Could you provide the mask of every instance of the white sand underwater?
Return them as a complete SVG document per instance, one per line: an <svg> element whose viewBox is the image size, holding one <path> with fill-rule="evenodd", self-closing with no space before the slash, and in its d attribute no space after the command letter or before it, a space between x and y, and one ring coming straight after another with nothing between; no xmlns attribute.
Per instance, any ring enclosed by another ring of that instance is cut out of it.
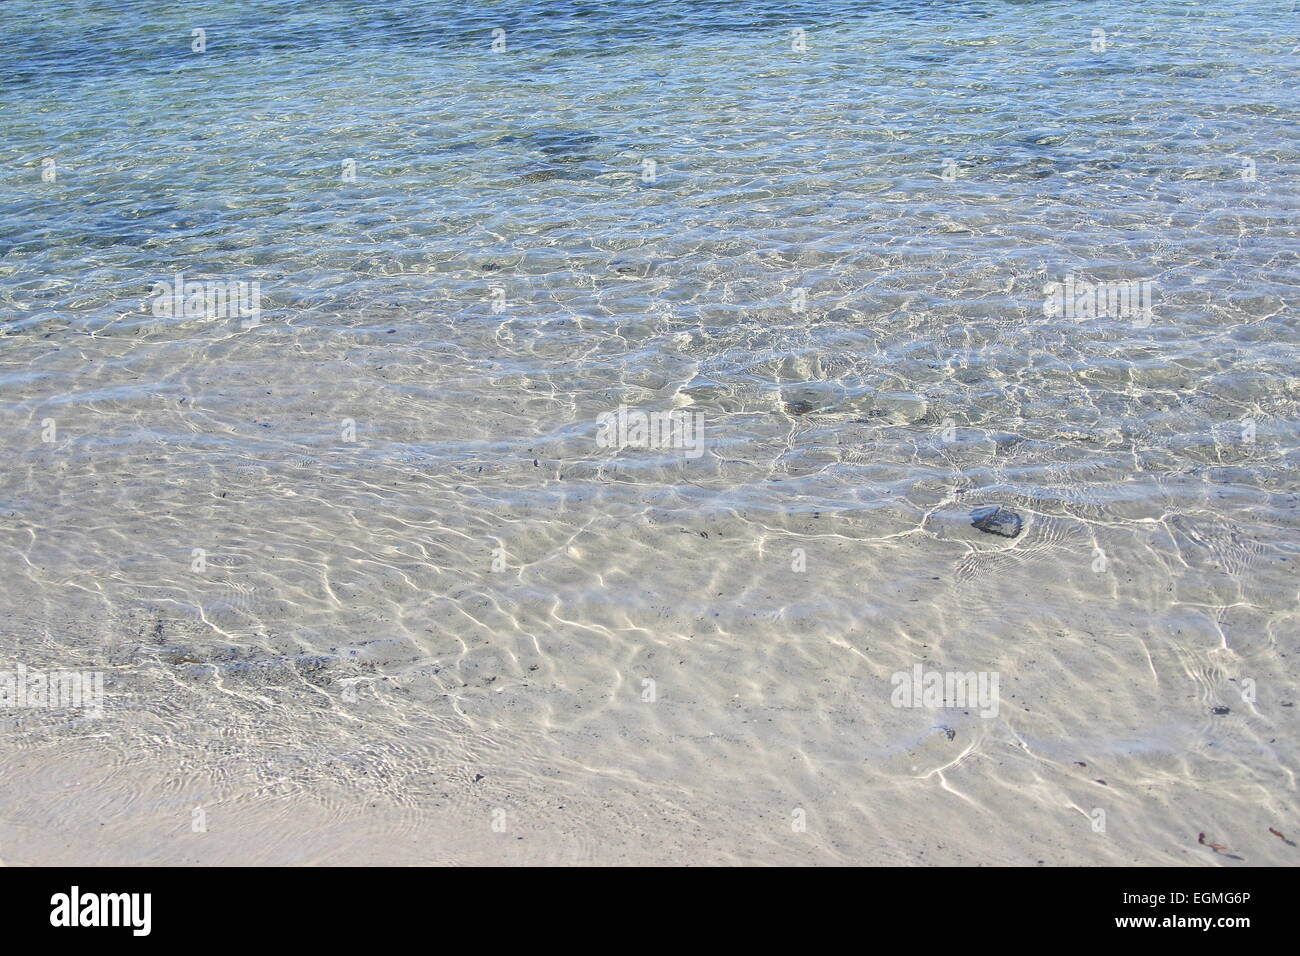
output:
<svg viewBox="0 0 1300 956"><path fill-rule="evenodd" d="M52 25L39 5L11 0L0 28L0 254L0 674L102 673L102 707L0 704L0 860L7 864L619 864L1295 865L1300 483L1297 479L1296 40L1276 11L1250 3L670 3L591 17L514 0L471 15L444 5L186 3L183 16L129 0ZM180 272L195 281L260 283L261 320L159 314L153 289ZM607 447L599 424L621 407L704 422L700 447ZM1045 289L1075 282L1151 284L1151 312L1051 310ZM996 708L898 699L895 674L996 678ZM207 52L190 54L191 17L212 24ZM971 517L995 506L1010 516L981 531ZM501 22L510 46L488 47Z"/></svg>
<svg viewBox="0 0 1300 956"><path fill-rule="evenodd" d="M749 428L693 462L671 452L595 450L595 417L523 377L500 381L459 361L435 360L415 335L380 331L295 345L291 331L262 327L240 338L240 379L229 380L218 361L171 362L165 389L119 386L142 351L134 335L42 346L31 407L53 402L65 365L88 400L67 407L64 445L17 451L0 490L7 573L3 632L31 668L105 670L104 716L34 709L5 712L0 854L7 863L768 863L1153 864L1230 862L1195 843L1199 831L1255 864L1289 864L1291 849L1267 832L1289 829L1295 737L1286 629L1294 624L1294 536L1276 523L1296 502L1202 478L1138 471L1121 478L1127 495L1038 497L1005 478L994 491L944 477L954 470L1009 476L1034 462L1033 440L1007 448L979 429L900 465L910 430L854 424L870 406L797 415L743 396L733 399ZM891 676L920 664L927 670L998 673L999 713L891 706ZM971 528L971 506L995 499L1018 509L1025 529L1010 541ZM354 443L328 433L355 409L371 410ZM1260 517L1247 538L1226 514ZM573 420L542 435L531 421ZM158 349L194 350L204 336Z"/></svg>

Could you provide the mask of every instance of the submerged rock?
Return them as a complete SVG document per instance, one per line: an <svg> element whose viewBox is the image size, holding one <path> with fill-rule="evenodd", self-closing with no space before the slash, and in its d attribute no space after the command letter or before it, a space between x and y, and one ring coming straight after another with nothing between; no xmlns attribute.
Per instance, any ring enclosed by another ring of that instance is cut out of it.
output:
<svg viewBox="0 0 1300 956"><path fill-rule="evenodd" d="M1015 538L1021 531L1023 522L1018 514L998 506L992 506L977 509L971 512L972 526L984 532L1008 538Z"/></svg>
<svg viewBox="0 0 1300 956"><path fill-rule="evenodd" d="M577 162L590 159L590 148L601 141L600 136L589 130L580 130L544 127L527 133L505 135L497 139L496 144L515 145L551 158L554 162Z"/></svg>

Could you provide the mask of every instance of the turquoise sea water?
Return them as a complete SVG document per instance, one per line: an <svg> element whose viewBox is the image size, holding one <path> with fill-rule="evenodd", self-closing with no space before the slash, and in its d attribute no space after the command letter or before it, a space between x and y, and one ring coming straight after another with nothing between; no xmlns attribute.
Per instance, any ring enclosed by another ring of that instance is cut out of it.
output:
<svg viewBox="0 0 1300 956"><path fill-rule="evenodd" d="M341 789L326 802L337 824L361 800L392 799L405 823L436 809L456 826L512 799L554 849L532 860L638 859L617 837L647 826L661 848L701 826L698 860L918 861L923 831L958 834L929 860L1189 863L1184 834L1238 822L1252 862L1285 862L1265 829L1294 812L1297 484L1297 13L1280 2L947 2L57 3L10 0L0 12L0 603L0 662L110 668L108 732L126 754L150 753L157 781L104 784L104 800L134 806L157 787L188 807L185 781L211 771L203 800ZM998 718L891 709L889 677L918 664L1002 675ZM596 423L621 406L702 415L706 451L601 448ZM153 290L179 273L192 281L259 283L261 319L157 314ZM1150 284L1150 315L1044 309L1065 281ZM57 746L90 759L56 720L8 728L16 753ZM800 844L752 828L800 805L823 825ZM970 512L998 505L1022 517L1015 539L972 529ZM1084 838L1102 774L1116 827L1107 841ZM139 817L111 845L165 860ZM512 784L479 807L473 777L488 765ZM588 813L579 827L552 807L556 787ZM991 827L984 859L959 838Z"/></svg>

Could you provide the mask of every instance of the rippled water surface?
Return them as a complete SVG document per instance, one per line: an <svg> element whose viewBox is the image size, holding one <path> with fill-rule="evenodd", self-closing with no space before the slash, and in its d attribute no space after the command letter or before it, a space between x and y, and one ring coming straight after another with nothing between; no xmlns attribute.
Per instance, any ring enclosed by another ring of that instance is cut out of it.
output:
<svg viewBox="0 0 1300 956"><path fill-rule="evenodd" d="M0 710L0 856L9 862L491 862L1295 864L1296 851L1267 832L1300 830L1296 797L1297 452L1297 22L1289 1L541 3L14 2L0 23L0 666L104 671L105 710ZM999 712L891 706L892 674L923 670L998 674ZM155 314L154 290L180 272L188 280L259 283L261 319ZM703 450L602 446L597 420L620 407L703 416ZM1045 288L1066 279L1151 282L1152 314L1082 316L1044 308ZM979 531L970 513L996 505L1021 517L1015 538Z"/></svg>

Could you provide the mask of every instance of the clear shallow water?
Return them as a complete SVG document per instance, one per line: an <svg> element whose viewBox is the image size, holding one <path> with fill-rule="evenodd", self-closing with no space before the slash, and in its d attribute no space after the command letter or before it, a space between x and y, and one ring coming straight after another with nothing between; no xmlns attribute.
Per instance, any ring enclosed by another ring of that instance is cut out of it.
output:
<svg viewBox="0 0 1300 956"><path fill-rule="evenodd" d="M1251 863L1295 862L1266 829L1295 820L1296 450L1296 31L1288 3L1006 3L497 5L477 14L434 3L391 10L354 3L8 5L0 31L0 390L3 661L108 670L106 715L6 714L7 778L34 782L8 804L8 845L38 858L57 834L111 819L105 859L512 861L1225 863L1194 844L1202 830ZM1000 716L890 707L890 675L914 666L1001 675ZM174 275L261 283L262 324L154 316L150 290ZM599 447L596 420L620 405L703 414L706 453ZM1155 282L1153 318L1045 315L1043 286L1069 276ZM972 529L970 511L997 503L1023 516L1015 540ZM226 825L220 841L189 829L196 804ZM190 51L192 28L206 29L207 52Z"/></svg>

